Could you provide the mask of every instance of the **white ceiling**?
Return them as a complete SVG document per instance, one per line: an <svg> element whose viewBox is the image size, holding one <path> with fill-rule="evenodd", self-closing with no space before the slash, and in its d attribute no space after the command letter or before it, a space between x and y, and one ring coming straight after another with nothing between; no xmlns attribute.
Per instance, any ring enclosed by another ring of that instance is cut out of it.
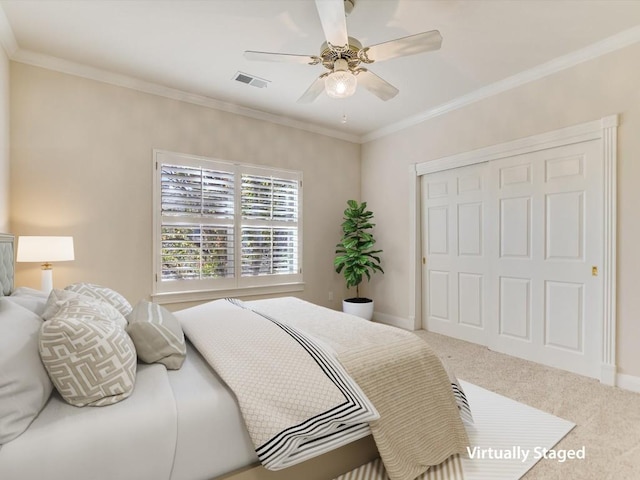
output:
<svg viewBox="0 0 640 480"><path fill-rule="evenodd" d="M329 99L324 93L312 104L296 104L296 100L325 68L321 66L246 61L242 51L251 50L317 55L324 38L314 0L131 0L4 0L0 4L8 22L0 20L1 40L12 59L69 71L91 67L92 77L103 75L105 79L124 76L196 95L227 108L274 119L356 140L371 138L407 123L479 97L537 77L629 43L640 41L640 0L359 0L347 21L348 33L366 46L437 28L444 38L441 50L372 64L369 69L401 90L396 98L384 103L362 88L347 100ZM268 88L259 89L233 80L237 70L269 80ZM344 114L348 122L340 123Z"/></svg>

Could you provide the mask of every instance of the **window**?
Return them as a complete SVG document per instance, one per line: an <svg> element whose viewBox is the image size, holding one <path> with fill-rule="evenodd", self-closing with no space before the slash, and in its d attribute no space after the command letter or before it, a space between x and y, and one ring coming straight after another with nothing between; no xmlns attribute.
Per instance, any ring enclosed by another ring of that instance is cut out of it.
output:
<svg viewBox="0 0 640 480"><path fill-rule="evenodd" d="M302 282L301 257L301 173L255 166L234 164L216 160L166 152L156 151L154 155L155 180L154 185L154 233L155 293L238 289L298 283Z"/></svg>

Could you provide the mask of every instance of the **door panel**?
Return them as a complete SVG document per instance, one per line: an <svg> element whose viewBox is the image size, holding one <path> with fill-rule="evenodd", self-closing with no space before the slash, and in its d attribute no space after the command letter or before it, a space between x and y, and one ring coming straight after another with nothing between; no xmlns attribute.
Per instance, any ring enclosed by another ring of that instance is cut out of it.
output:
<svg viewBox="0 0 640 480"><path fill-rule="evenodd" d="M464 325L480 328L483 328L483 310L482 306L483 302L483 275L470 273L459 273L458 278L458 292L459 296L458 303L459 322Z"/></svg>
<svg viewBox="0 0 640 480"><path fill-rule="evenodd" d="M531 254L530 244L531 236L531 197L517 197L515 198L505 198L500 200L500 257L505 258L530 258Z"/></svg>
<svg viewBox="0 0 640 480"><path fill-rule="evenodd" d="M584 300L584 285L579 283L549 281L545 283L546 290L545 299L546 303L545 308L545 345L583 354L583 340L584 310L583 306Z"/></svg>
<svg viewBox="0 0 640 480"><path fill-rule="evenodd" d="M429 304L430 316L441 321L449 321L449 272L432 270L429 273Z"/></svg>
<svg viewBox="0 0 640 480"><path fill-rule="evenodd" d="M546 220L546 259L565 260L574 260L579 261L583 260L583 247L585 238L584 231L584 209L585 191L546 194L546 206L545 210Z"/></svg>
<svg viewBox="0 0 640 480"><path fill-rule="evenodd" d="M482 233L483 229L482 216L482 202L472 202L474 203L458 204L458 223L457 227L458 237L458 255L463 256L478 256L482 255Z"/></svg>
<svg viewBox="0 0 640 480"><path fill-rule="evenodd" d="M499 335L529 341L531 340L531 280L527 278L499 277Z"/></svg>
<svg viewBox="0 0 640 480"><path fill-rule="evenodd" d="M429 207L428 214L428 249L429 254L448 254L449 243L448 242L448 206L435 206L433 207Z"/></svg>

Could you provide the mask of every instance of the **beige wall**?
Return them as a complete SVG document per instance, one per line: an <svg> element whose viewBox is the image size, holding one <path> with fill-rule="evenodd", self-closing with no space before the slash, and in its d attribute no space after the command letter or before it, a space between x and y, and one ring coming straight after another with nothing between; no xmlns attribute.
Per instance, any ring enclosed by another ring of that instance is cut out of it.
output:
<svg viewBox="0 0 640 480"><path fill-rule="evenodd" d="M10 74L9 61L4 49L0 46L0 232L10 232L9 217L10 213L9 208L10 164L9 164L10 108Z"/></svg>
<svg viewBox="0 0 640 480"><path fill-rule="evenodd" d="M640 297L638 291L640 264L640 225L638 207L640 200L640 45L635 45L553 75L424 122L408 129L365 144L362 149L362 198L367 201L376 215L378 245L384 249L385 276L376 276L365 289L376 300L376 311L407 319L409 313L409 284L411 272L409 262L409 165L512 140L620 113L618 152L618 362L621 373L640 376Z"/></svg>
<svg viewBox="0 0 640 480"><path fill-rule="evenodd" d="M303 236L305 289L300 296L318 304L338 308L345 290L342 278L333 271L334 246L339 239L342 214L347 199L360 196L360 146L355 144L296 129L13 62L11 66L11 185L11 227L14 234L74 235L76 261L54 265L54 280L57 287L76 281L89 281L109 286L120 291L132 302L149 295L152 287L152 149L162 149L235 161L301 170L304 178ZM39 267L32 264L18 265L17 285L39 286ZM334 292L334 302L328 302L328 291Z"/></svg>

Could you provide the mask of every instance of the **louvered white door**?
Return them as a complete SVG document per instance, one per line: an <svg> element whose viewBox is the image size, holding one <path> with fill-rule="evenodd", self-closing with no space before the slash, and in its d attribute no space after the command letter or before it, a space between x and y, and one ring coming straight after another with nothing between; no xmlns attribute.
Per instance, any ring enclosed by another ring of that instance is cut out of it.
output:
<svg viewBox="0 0 640 480"><path fill-rule="evenodd" d="M486 345L495 350L597 378L600 372L603 303L601 277L597 275L603 257L603 158L599 141L590 141L501 159L477 165L422 176L423 252L426 262L423 274L424 325L428 330Z"/></svg>

